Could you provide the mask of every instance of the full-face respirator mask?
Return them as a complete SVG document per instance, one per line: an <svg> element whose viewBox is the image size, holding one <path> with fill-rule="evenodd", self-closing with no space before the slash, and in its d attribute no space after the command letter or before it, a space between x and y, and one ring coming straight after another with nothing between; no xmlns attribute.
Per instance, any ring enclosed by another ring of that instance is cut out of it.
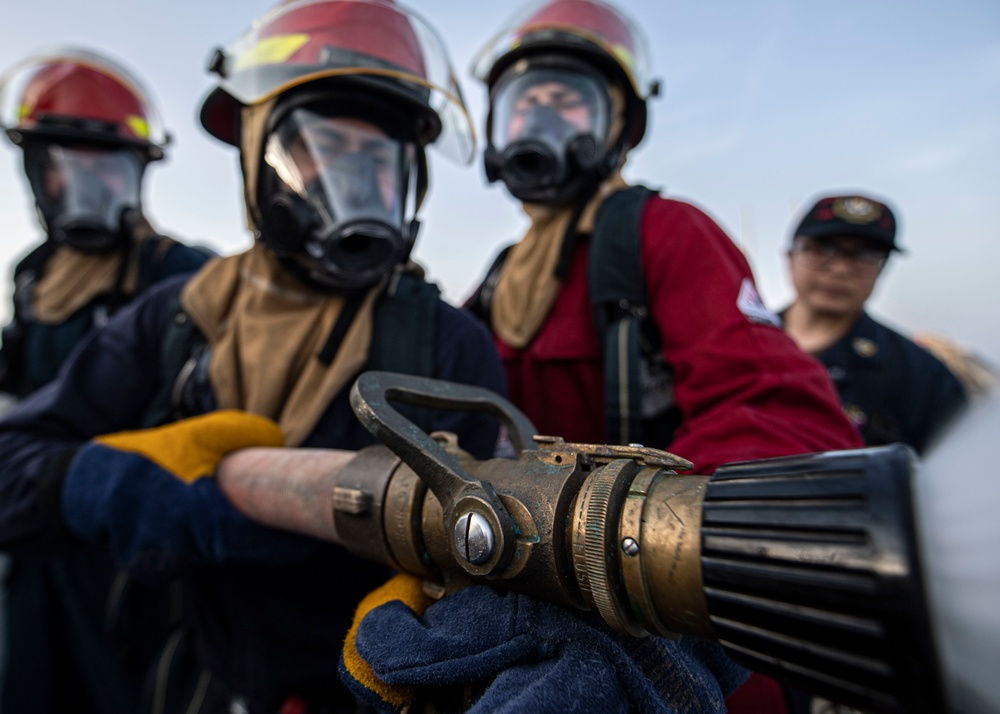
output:
<svg viewBox="0 0 1000 714"><path fill-rule="evenodd" d="M400 140L401 133L356 115L345 115L316 104L295 107L279 118L264 139L258 190L261 238L293 271L320 288L341 292L367 288L408 258L419 224L414 220L418 146L414 140Z"/></svg>
<svg viewBox="0 0 1000 714"><path fill-rule="evenodd" d="M144 162L135 150L127 147L99 148L95 146L34 141L25 147L25 167L41 222L52 240L63 243L83 252L99 253L111 250L125 240L134 228L140 214L141 184Z"/></svg>
<svg viewBox="0 0 1000 714"><path fill-rule="evenodd" d="M620 149L609 135L612 123L613 109L607 81L601 74L582 63L564 61L554 65L522 61L514 64L498 79L491 93L491 110L488 123L489 143L485 153L486 174L489 182L502 181L513 196L522 201L537 203L559 203L573 200L583 191L600 183L618 163Z"/></svg>

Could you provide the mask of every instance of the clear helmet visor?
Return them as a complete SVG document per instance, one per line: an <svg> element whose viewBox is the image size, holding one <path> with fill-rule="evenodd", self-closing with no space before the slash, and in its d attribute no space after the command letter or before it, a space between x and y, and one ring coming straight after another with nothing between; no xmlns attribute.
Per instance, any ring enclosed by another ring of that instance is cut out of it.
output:
<svg viewBox="0 0 1000 714"><path fill-rule="evenodd" d="M30 152L28 159L28 172L30 184L51 236L84 250L99 250L108 248L119 238L140 212L143 161L137 152L131 148L103 149L47 143Z"/></svg>
<svg viewBox="0 0 1000 714"><path fill-rule="evenodd" d="M409 222L415 210L412 185L416 149L413 143L394 139L369 121L348 117L332 117L304 108L293 109L265 139L260 203L266 229L280 241L282 236L301 236L293 257L306 262L316 278L338 287L352 287L370 284L408 253L410 247Z"/></svg>

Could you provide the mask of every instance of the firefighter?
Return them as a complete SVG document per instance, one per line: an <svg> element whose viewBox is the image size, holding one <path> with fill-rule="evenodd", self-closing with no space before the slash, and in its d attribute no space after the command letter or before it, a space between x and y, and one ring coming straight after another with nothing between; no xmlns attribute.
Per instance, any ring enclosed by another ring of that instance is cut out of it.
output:
<svg viewBox="0 0 1000 714"><path fill-rule="evenodd" d="M450 148L461 158L471 158L472 132L445 50L433 29L417 16L386 0L311 0L280 3L211 60L219 81L202 106L200 119L208 133L239 150L248 220L257 240L245 253L212 261L193 276L171 280L147 294L84 343L50 387L19 406L0 427L0 541L8 547L51 539L82 549L109 549L119 566L141 580L158 584L179 577L183 592L183 623L162 646L150 677L144 708L164 712L351 711L354 701L335 677L341 646L356 601L385 578L385 572L332 545L262 527L238 513L223 496L212 474L223 455L246 446L360 448L373 439L350 411L348 389L360 370L377 368L470 383L502 392L502 371L487 332L463 312L447 305L409 257L418 228L417 214L429 184L425 150L432 145ZM493 453L498 428L484 416L428 412L412 416L425 429L454 431L465 448L483 458Z"/></svg>
<svg viewBox="0 0 1000 714"><path fill-rule="evenodd" d="M14 271L13 319L3 330L0 351L0 389L11 404L51 382L75 346L94 328L107 323L111 316L161 280L199 268L209 257L205 250L189 247L153 230L142 208L142 183L147 165L164 158L167 138L149 94L138 80L116 62L84 49L60 48L25 60L8 72L0 84L0 123L11 141L23 151L23 166L45 240L19 261ZM135 693L136 672L114 654L116 648L131 648L115 633L109 638L105 630L108 603L116 594L113 564L105 555L62 548L13 558L6 581L5 626L6 665L3 678L2 707L5 711L127 711Z"/></svg>
<svg viewBox="0 0 1000 714"><path fill-rule="evenodd" d="M702 474L727 461L856 445L858 441L849 424L831 408L837 401L827 378L781 331L777 318L762 305L749 268L738 248L706 214L688 203L628 187L620 171L647 129L647 101L656 83L649 81L645 43L636 25L611 5L587 0L555 0L529 7L484 50L475 70L490 92L485 155L486 175L520 201L531 222L524 238L505 252L469 305L489 322L506 368L511 398L545 432L583 443L638 441L686 456ZM640 360L638 385L618 384L622 370L608 370L607 329L639 317L638 330L627 329ZM636 261L621 268L622 282L641 285L641 295L626 295L606 281L620 255L632 251ZM617 396L623 386L638 389L639 398L627 405ZM611 309L600 305L610 294Z"/></svg>
<svg viewBox="0 0 1000 714"><path fill-rule="evenodd" d="M190 248L154 231L142 208L142 183L147 166L164 158L168 138L149 95L138 80L115 62L83 49L66 48L31 57L8 72L0 89L0 122L9 140L22 149L24 170L45 240L20 261L15 269L14 320L4 329L0 363L0 389L20 399L52 380L74 346L91 328L105 323L111 315L144 290L167 276L199 268L208 258L204 250Z"/></svg>

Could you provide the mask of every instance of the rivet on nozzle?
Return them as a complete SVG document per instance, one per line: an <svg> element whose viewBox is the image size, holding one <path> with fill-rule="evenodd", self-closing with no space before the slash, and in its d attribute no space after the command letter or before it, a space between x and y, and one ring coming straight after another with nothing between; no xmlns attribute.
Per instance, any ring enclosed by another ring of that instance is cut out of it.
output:
<svg viewBox="0 0 1000 714"><path fill-rule="evenodd" d="M477 513L471 512L460 517L456 524L454 532L454 541L457 551L470 563L474 565L481 565L489 560L493 556L495 545L495 538L493 530L485 517Z"/></svg>
<svg viewBox="0 0 1000 714"><path fill-rule="evenodd" d="M638 542L631 537L627 537L622 541L621 546L623 553L630 557L636 556L639 552L640 548Z"/></svg>

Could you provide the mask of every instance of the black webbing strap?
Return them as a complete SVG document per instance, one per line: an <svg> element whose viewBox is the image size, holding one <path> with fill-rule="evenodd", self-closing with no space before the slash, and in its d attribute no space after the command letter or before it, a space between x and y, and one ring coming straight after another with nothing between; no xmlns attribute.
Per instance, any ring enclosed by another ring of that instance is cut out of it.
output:
<svg viewBox="0 0 1000 714"><path fill-rule="evenodd" d="M643 324L648 312L645 280L641 260L641 222L643 210L653 192L648 188L637 186L617 192L606 199L600 208L591 237L588 268L588 282L592 310L604 356L605 411L608 442L624 444L643 442L642 385L640 374L641 344Z"/></svg>
<svg viewBox="0 0 1000 714"><path fill-rule="evenodd" d="M435 361L437 345L437 318L440 291L437 286L413 274L404 272L395 275L376 307L371 348L367 369L430 377L435 376ZM396 408L426 432L432 429L432 412L428 409L399 404Z"/></svg>

